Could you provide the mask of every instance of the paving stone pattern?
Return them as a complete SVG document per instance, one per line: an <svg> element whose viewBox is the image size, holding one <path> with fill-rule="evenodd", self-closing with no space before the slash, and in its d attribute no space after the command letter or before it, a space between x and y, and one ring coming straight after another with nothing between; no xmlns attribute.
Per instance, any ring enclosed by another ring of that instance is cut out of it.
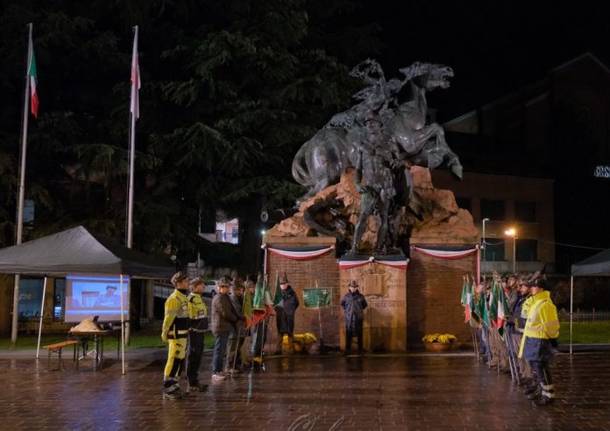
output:
<svg viewBox="0 0 610 431"><path fill-rule="evenodd" d="M471 356L369 356L361 358L325 357L269 358L267 372L240 377L210 386L207 393L193 394L180 401L161 400L160 385L163 362L159 351L156 358L131 360L128 375L121 376L119 363L115 362L101 371L94 372L84 367L77 372L67 360L65 371L48 371L45 362L26 359L0 359L0 429L7 430L216 430L483 430L610 430L610 355L606 353L580 354L574 356L560 355L554 367L558 392L556 403L543 408L534 406L512 385L508 376L490 370ZM209 356L204 364L207 371ZM209 380L209 372L202 373Z"/></svg>

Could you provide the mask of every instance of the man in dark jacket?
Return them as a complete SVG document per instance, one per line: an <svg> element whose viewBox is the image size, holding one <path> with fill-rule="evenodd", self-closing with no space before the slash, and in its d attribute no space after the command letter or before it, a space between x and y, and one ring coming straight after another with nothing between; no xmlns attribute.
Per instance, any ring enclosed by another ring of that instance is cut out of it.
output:
<svg viewBox="0 0 610 431"><path fill-rule="evenodd" d="M368 305L364 296L358 291L358 284L355 280L351 280L348 285L348 291L341 300L341 305L344 311L346 340L345 353L346 355L351 353L352 341L354 335L357 339L358 345L358 353L363 354L363 323L364 311Z"/></svg>
<svg viewBox="0 0 610 431"><path fill-rule="evenodd" d="M507 333L510 337L513 343L514 351L518 352L527 318L527 309L524 310L524 305L526 301L530 296L530 289L526 280L519 281L518 296L510 311L510 315L507 324ZM518 358L518 370L520 374L520 380L521 384L531 386L531 370L527 361L523 358Z"/></svg>
<svg viewBox="0 0 610 431"><path fill-rule="evenodd" d="M225 379L223 372L228 340L230 333L234 330L239 318L232 305L228 294L230 285L230 281L224 276L218 283L218 294L214 296L211 307L211 331L215 338L212 365L212 381L220 381Z"/></svg>
<svg viewBox="0 0 610 431"><path fill-rule="evenodd" d="M228 367L232 373L236 373L240 371L242 364L241 350L245 340L246 332L244 321L243 309L244 297L244 285L242 279L236 278L233 282L231 289L230 299L235 312L239 319L229 338L230 344L229 352L230 352L228 359L229 361Z"/></svg>
<svg viewBox="0 0 610 431"><path fill-rule="evenodd" d="M288 335L288 352L292 354L293 344L294 320L295 312L299 305L299 302L295 292L289 284L289 283L286 273L284 273L280 280L281 301L275 306L277 330L279 339L278 343L278 352L281 353L283 336Z"/></svg>

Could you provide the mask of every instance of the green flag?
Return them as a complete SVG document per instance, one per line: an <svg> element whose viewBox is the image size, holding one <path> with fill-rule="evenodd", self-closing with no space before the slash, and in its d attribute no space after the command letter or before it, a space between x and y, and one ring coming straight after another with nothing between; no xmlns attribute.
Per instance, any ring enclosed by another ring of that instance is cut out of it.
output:
<svg viewBox="0 0 610 431"><path fill-rule="evenodd" d="M472 315L476 321L480 320L480 315L478 314L479 312L476 306L475 299L475 285L474 280L473 282L469 282L468 291L467 296L468 294L468 302L471 313L471 317Z"/></svg>
<svg viewBox="0 0 610 431"><path fill-rule="evenodd" d="M497 319L498 303L498 295L499 297L498 288L498 282L494 279L492 282L491 288L488 305L488 318L494 327Z"/></svg>
<svg viewBox="0 0 610 431"><path fill-rule="evenodd" d="M308 289L303 289L303 300L305 308L320 308L331 305L331 288L310 288Z"/></svg>
<svg viewBox="0 0 610 431"><path fill-rule="evenodd" d="M265 310L265 283L263 282L263 278L259 273L257 280L253 301L253 306L252 306L254 310Z"/></svg>
<svg viewBox="0 0 610 431"><path fill-rule="evenodd" d="M467 288L468 282L466 281L466 277L463 277L463 284L461 292L460 302L462 306L466 306L468 304L467 299Z"/></svg>
<svg viewBox="0 0 610 431"><path fill-rule="evenodd" d="M490 324L488 308L485 292L482 292L478 299L477 306L478 313L477 313L481 319L481 321L483 325L489 328Z"/></svg>

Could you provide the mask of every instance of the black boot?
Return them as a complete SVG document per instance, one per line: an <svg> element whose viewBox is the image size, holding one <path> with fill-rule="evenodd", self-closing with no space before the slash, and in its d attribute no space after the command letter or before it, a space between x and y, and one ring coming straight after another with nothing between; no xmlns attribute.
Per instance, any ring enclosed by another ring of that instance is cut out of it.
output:
<svg viewBox="0 0 610 431"><path fill-rule="evenodd" d="M540 385L537 385L533 390L526 392L526 395L528 399L533 400L540 398L541 394L542 396L542 391Z"/></svg>

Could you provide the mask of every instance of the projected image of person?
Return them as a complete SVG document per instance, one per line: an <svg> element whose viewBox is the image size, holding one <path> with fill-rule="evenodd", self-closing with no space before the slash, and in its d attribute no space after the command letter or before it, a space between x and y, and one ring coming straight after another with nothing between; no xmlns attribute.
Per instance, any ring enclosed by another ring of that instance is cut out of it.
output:
<svg viewBox="0 0 610 431"><path fill-rule="evenodd" d="M107 285L105 294L98 296L95 303L94 307L120 307L120 297L117 293L117 286L111 285Z"/></svg>
<svg viewBox="0 0 610 431"><path fill-rule="evenodd" d="M107 275L71 275L66 276L66 308L64 318L66 322L79 322L86 318L99 317L100 322L115 322L121 320L121 307L126 317L130 308L129 293L129 278Z"/></svg>

